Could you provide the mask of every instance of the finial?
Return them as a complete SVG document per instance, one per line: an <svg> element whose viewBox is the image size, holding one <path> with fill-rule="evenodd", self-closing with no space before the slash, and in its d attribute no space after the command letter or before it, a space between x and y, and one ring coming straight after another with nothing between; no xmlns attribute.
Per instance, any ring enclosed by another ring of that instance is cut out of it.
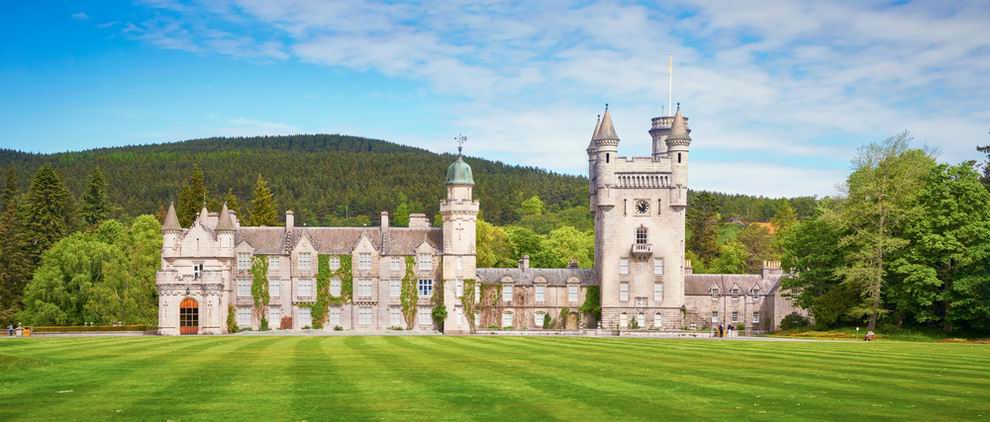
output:
<svg viewBox="0 0 990 422"><path fill-rule="evenodd" d="M677 111L680 111L680 104L681 103L677 102Z"/></svg>
<svg viewBox="0 0 990 422"><path fill-rule="evenodd" d="M605 105L605 110L607 111L609 106L607 102Z"/></svg>
<svg viewBox="0 0 990 422"><path fill-rule="evenodd" d="M462 157L462 154L463 144L467 142L467 137L461 134L458 135L458 136L454 138L458 145L458 155Z"/></svg>

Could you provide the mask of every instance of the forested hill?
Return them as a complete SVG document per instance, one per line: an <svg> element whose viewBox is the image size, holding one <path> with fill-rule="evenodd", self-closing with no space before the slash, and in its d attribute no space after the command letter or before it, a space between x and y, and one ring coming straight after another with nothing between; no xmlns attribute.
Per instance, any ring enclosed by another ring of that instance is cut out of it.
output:
<svg viewBox="0 0 990 422"><path fill-rule="evenodd" d="M444 181L447 167L456 157L384 141L343 135L296 135L240 138L209 138L173 143L107 148L52 154L35 154L0 149L0 167L14 166L23 192L36 168L46 163L54 166L77 197L84 190L88 173L98 164L108 179L110 199L119 209L117 214L130 216L158 211L160 206L176 198L196 163L205 173L208 195L218 201L229 189L246 205L259 174L266 178L281 209L294 209L298 221L311 225L325 224L331 216L339 217L365 215L376 221L381 210L394 210L401 202L408 202L411 212L423 212L432 217L445 193ZM512 222L522 199L537 195L556 208L576 206L587 203L587 180L582 177L559 174L536 168L516 166L468 156L476 181L475 197L483 203L483 218L499 224Z"/></svg>

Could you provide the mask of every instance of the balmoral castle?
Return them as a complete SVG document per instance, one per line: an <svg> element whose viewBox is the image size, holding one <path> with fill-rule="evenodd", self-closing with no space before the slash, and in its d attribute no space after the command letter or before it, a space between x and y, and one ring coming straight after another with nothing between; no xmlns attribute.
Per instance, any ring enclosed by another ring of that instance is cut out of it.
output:
<svg viewBox="0 0 990 422"><path fill-rule="evenodd" d="M681 112L651 119L652 156L640 157L619 156L619 139L607 107L587 147L590 207L595 223L595 257L593 269L565 268L554 269L530 268L528 257L523 257L516 268L476 268L476 220L481 204L472 199L473 179L471 168L460 155L446 173L447 198L440 204L442 227L432 227L424 214L412 214L407 227L391 227L388 212L382 212L380 227L298 227L291 210L286 212L284 227L241 227L236 215L225 207L217 214L203 209L190 228L181 228L173 206L169 207L162 229L164 239L161 268L156 278L159 295L159 334L226 334L230 320L240 328L261 329L262 321L272 330L320 329L371 332L398 329L426 332L466 333L491 327L538 331L548 323L555 329L634 330L667 333L731 323L755 330L774 330L785 315L797 309L781 293L779 263L766 262L761 274L694 275L685 256L685 217L687 205L690 130ZM580 310L588 295L600 297L601 319Z"/></svg>

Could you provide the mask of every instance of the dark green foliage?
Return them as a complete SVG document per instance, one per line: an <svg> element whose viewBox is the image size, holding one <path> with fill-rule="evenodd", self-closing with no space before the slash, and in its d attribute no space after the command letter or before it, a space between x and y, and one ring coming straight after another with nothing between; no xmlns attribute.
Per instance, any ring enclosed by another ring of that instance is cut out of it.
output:
<svg viewBox="0 0 990 422"><path fill-rule="evenodd" d="M822 328L827 328L832 326L847 319L849 311L859 303L861 294L855 287L849 284L838 284L829 289L822 295L812 298L812 303L809 309L815 320L816 325Z"/></svg>
<svg viewBox="0 0 990 422"><path fill-rule="evenodd" d="M235 333L239 331L239 328L236 322L236 312L232 303L228 307L226 323L227 327L227 333Z"/></svg>
<svg viewBox="0 0 990 422"><path fill-rule="evenodd" d="M64 184L62 179L50 165L44 165L35 173L25 200L25 217L23 222L28 243L26 249L32 264L36 266L40 264L42 254L46 251L56 242L69 234L76 228L77 212L73 197Z"/></svg>
<svg viewBox="0 0 990 422"><path fill-rule="evenodd" d="M89 176L87 186L81 198L81 216L82 222L85 226L94 227L104 220L110 218L112 208L108 198L107 189L107 182L101 169L98 165L92 171Z"/></svg>
<svg viewBox="0 0 990 422"><path fill-rule="evenodd" d="M542 322L542 328L544 329L548 329L552 328L552 322L553 322L552 318L549 313L545 314Z"/></svg>
<svg viewBox="0 0 990 422"><path fill-rule="evenodd" d="M260 175L258 175L251 203L250 221L251 225L258 226L278 226L278 213L276 203L265 179Z"/></svg>
<svg viewBox="0 0 990 422"><path fill-rule="evenodd" d="M3 187L0 187L0 211L4 211L19 191L16 171L13 166L8 166L5 172Z"/></svg>
<svg viewBox="0 0 990 422"><path fill-rule="evenodd" d="M176 212L180 223L183 227L189 227L195 219L203 207L207 205L207 192L204 173L198 164L195 164L189 177L179 193Z"/></svg>
<svg viewBox="0 0 990 422"><path fill-rule="evenodd" d="M239 218L241 217L240 210L240 203L239 199L232 189L228 188L227 193L222 197L221 206L223 203L227 204L229 210L235 212Z"/></svg>
<svg viewBox="0 0 990 422"><path fill-rule="evenodd" d="M984 186L990 191L990 145L985 146L977 147L977 151L987 154L987 158L982 167L982 173L981 181Z"/></svg>
<svg viewBox="0 0 990 422"><path fill-rule="evenodd" d="M586 296L584 301L580 308L581 312L587 315L593 316L596 321L601 319L601 309L600 290L598 286L588 286L586 290Z"/></svg>
<svg viewBox="0 0 990 422"><path fill-rule="evenodd" d="M731 194L703 191L688 191L688 203L694 201L696 196L704 194L712 195L717 203L721 215L726 219L737 219L747 222L764 222L771 221L784 204L790 205L797 219L802 220L813 215L817 206L818 198L808 196L791 198L771 198L739 194Z"/></svg>
<svg viewBox="0 0 990 422"><path fill-rule="evenodd" d="M719 255L718 237L720 220L718 200L715 196L707 192L703 192L693 198L693 202L689 202L686 220L687 228L690 234L687 243L688 249L692 251L705 261L713 259Z"/></svg>
<svg viewBox="0 0 990 422"><path fill-rule="evenodd" d="M782 330L786 330L806 328L811 326L811 323L809 319L797 313L792 313L785 316L780 323L780 327Z"/></svg>
<svg viewBox="0 0 990 422"><path fill-rule="evenodd" d="M7 208L0 215L0 322L5 328L7 324L16 323L15 318L17 314L21 309L21 299L24 288L30 279L34 267L28 254L29 239L20 223L18 208L17 196L12 196L7 203Z"/></svg>

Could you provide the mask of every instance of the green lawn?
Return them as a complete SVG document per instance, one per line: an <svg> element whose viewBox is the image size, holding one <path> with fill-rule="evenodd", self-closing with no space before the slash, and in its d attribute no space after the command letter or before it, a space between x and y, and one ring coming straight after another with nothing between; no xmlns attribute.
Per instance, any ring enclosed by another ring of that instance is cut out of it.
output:
<svg viewBox="0 0 990 422"><path fill-rule="evenodd" d="M926 420L990 418L990 345L893 342L780 342L565 338L463 337L233 337L36 338L0 341L0 420L102 420L106 419L189 420L365 420L369 419L586 420L784 419L795 420L900 418Z"/></svg>

